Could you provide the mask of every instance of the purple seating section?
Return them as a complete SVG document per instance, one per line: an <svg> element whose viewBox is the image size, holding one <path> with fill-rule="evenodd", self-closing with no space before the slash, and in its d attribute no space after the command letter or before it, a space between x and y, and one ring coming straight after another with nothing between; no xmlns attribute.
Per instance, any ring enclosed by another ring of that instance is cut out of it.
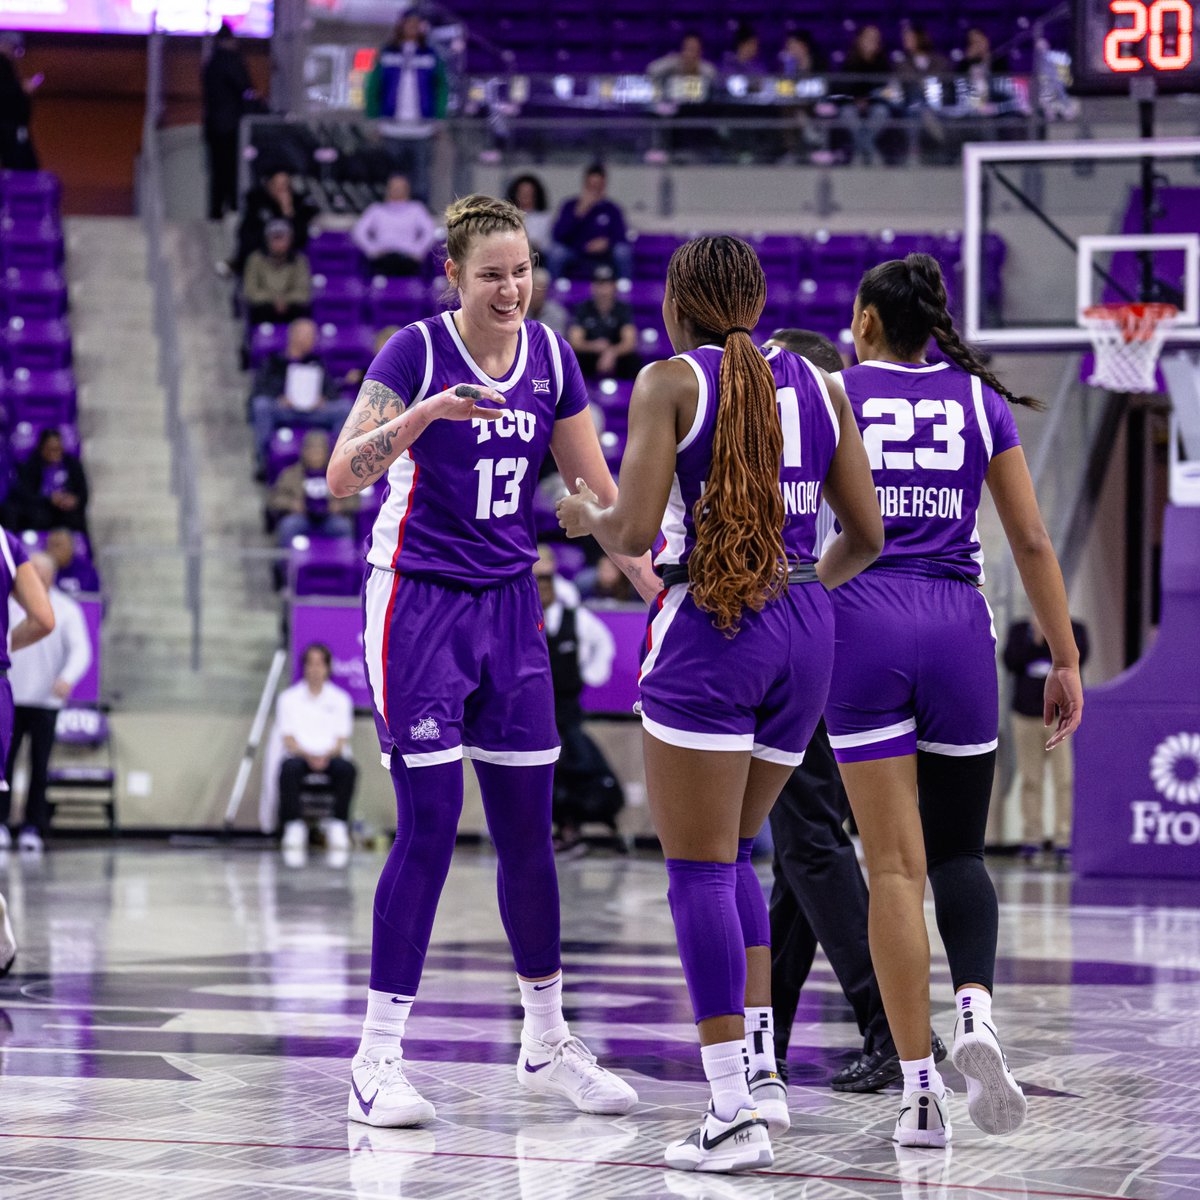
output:
<svg viewBox="0 0 1200 1200"><path fill-rule="evenodd" d="M597 20L595 7L584 0L559 0L550 21L540 0L510 0L499 17L486 0L462 0L454 6L458 16L512 55L511 67L528 72L639 72L655 57L677 48L684 32L697 31L704 40L706 57L717 63L732 45L734 31L743 22L751 25L760 33L764 58L773 59L790 29L807 31L835 70L840 65L857 26L878 23L891 50L899 43L899 17L921 22L944 54L961 47L965 30L976 25L988 32L995 44L1005 41L1047 7L1032 0L912 0L900 9L888 0L864 0L854 6L852 20L835 7L787 6L761 0L609 0L603 20ZM484 48L469 49L468 69L480 73L496 68Z"/></svg>

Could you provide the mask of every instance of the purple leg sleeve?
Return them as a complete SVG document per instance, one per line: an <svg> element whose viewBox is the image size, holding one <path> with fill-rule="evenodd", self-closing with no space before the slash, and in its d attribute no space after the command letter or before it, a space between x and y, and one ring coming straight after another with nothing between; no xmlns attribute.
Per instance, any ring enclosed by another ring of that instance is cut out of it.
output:
<svg viewBox="0 0 1200 1200"><path fill-rule="evenodd" d="M526 978L541 978L551 975L561 967L559 895L552 840L551 810L554 764L534 766L505 766L474 760L473 765L479 782L488 829L498 856L497 887L500 915L512 949L517 973Z"/></svg>
<svg viewBox="0 0 1200 1200"><path fill-rule="evenodd" d="M438 903L451 860L463 801L463 769L460 761L409 769L398 752L392 752L390 768L397 800L397 834L377 886L374 909L370 986L373 990L416 995Z"/></svg>
<svg viewBox="0 0 1200 1200"><path fill-rule="evenodd" d="M739 838L736 868L736 889L737 907L745 948L771 945L769 912L764 893L751 860L754 838Z"/></svg>
<svg viewBox="0 0 1200 1200"><path fill-rule="evenodd" d="M697 1023L718 1016L743 1015L746 980L745 950L736 896L736 864L666 859L669 883L668 898L674 921L680 957Z"/></svg>

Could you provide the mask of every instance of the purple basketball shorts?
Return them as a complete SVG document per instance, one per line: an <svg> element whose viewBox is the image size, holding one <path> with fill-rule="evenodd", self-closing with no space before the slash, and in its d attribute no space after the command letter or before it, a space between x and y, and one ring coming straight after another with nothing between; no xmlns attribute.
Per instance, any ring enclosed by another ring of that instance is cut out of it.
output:
<svg viewBox="0 0 1200 1200"><path fill-rule="evenodd" d="M824 705L833 662L833 617L829 595L819 583L793 584L785 596L757 613L744 609L740 630L732 639L714 627L712 615L696 607L685 582L661 592L652 609L639 684L643 727L657 739L683 748L751 752L755 758L790 766L800 765Z"/></svg>
<svg viewBox="0 0 1200 1200"><path fill-rule="evenodd" d="M0 678L0 781L4 781L5 791L11 783L5 779L5 768L12 743L14 720L14 703L11 685L7 678Z"/></svg>
<svg viewBox="0 0 1200 1200"><path fill-rule="evenodd" d="M997 748L998 694L995 633L990 608L981 590L966 581L904 574L897 571L875 570L863 573L832 593L836 622L836 646L833 675L825 717L836 760L850 762L904 756L920 750L955 756L982 754Z"/></svg>
<svg viewBox="0 0 1200 1200"><path fill-rule="evenodd" d="M364 588L364 653L384 762L397 747L409 767L433 765L468 757L502 765L531 766L556 762L559 752L548 651L543 628L543 611L532 575L523 575L493 588L464 590L371 567Z"/></svg>

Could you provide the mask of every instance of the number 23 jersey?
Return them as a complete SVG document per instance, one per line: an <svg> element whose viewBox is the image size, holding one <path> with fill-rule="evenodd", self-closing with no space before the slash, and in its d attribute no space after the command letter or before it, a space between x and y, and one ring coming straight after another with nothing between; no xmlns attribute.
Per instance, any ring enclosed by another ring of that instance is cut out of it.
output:
<svg viewBox="0 0 1200 1200"><path fill-rule="evenodd" d="M412 324L394 334L377 356L364 376L391 388L410 407L451 386L480 383L502 394L506 402L497 421L434 421L388 469L385 499L373 528L367 552L368 563L405 574L453 581L482 588L526 573L537 558L533 498L556 420L586 411L589 396L573 352L560 336L533 320L522 322L514 364L505 379L493 380L475 363L460 336L450 312Z"/></svg>
<svg viewBox="0 0 1200 1200"><path fill-rule="evenodd" d="M843 371L839 377L850 400L868 455L885 528L885 544L878 565L934 563L969 578L983 578L983 559L976 519L990 459L1020 444L1015 421L1007 403L980 379L949 363L913 364L867 361Z"/></svg>

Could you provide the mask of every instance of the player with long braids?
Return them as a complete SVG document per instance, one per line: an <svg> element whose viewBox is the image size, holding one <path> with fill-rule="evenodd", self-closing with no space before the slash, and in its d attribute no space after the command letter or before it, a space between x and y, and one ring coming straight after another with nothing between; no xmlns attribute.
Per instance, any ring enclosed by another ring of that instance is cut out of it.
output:
<svg viewBox="0 0 1200 1200"><path fill-rule="evenodd" d="M1009 404L1039 407L1037 400L1007 390L954 331L939 265L926 254L876 265L860 281L851 327L859 363L841 376L867 447L887 534L886 548L873 566L835 594L837 645L826 723L862 839L870 880L869 939L884 1006L904 1074L904 1094L893 1138L902 1145L943 1146L952 1135L943 1082L930 1054L929 945L923 909L926 876L932 886L937 923L947 952L957 1011L952 1060L966 1079L969 1114L988 1133L1011 1133L1025 1120L1026 1101L1003 1056L991 1012L998 920L996 896L982 857L996 755L998 707L994 626L982 591L982 556L976 519L984 483L991 492L1034 612L1043 628L1054 660L1045 686L1045 724L1057 723L1046 749L1059 745L1079 724L1083 703L1076 649L1059 565L1043 524ZM951 362L927 363L925 354L931 337Z"/></svg>
<svg viewBox="0 0 1200 1200"><path fill-rule="evenodd" d="M648 800L666 860L670 905L713 1101L694 1134L667 1148L667 1164L683 1170L730 1171L751 1169L773 1162L769 1133L789 1127L786 1090L775 1071L771 1025L769 922L763 890L750 862L751 845L793 768L800 762L822 709L832 665L832 611L826 589L841 585L875 559L883 534L864 451L848 404L838 384L806 360L783 350L760 351L750 338L765 301L765 276L751 247L733 237L704 237L678 248L669 266L662 314L677 356L642 370L631 398L628 442L617 503L604 505L585 484L558 505L560 522L571 537L590 533L625 554L641 554L663 533L656 562L665 584L652 609L639 688ZM842 523L842 532L816 562L815 519L823 493Z"/></svg>

